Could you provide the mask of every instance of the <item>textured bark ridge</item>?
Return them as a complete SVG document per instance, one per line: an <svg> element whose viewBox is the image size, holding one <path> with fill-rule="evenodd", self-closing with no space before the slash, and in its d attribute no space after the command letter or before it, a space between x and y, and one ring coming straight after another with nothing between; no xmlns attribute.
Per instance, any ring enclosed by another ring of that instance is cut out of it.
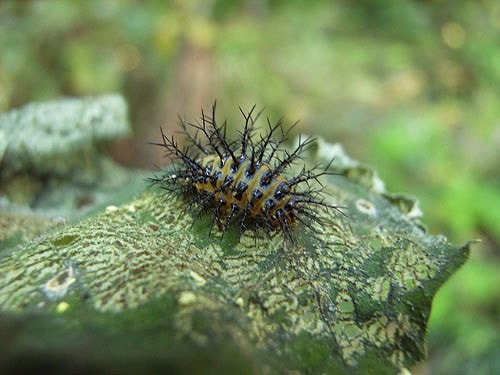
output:
<svg viewBox="0 0 500 375"><path fill-rule="evenodd" d="M345 207L346 217L320 211L326 222L322 227L315 223L315 237L298 225L296 243L285 243L280 235L270 238L259 232L247 231L242 234L234 227L221 237L220 233L207 234L212 218L186 210L182 201L167 200L160 191L148 190L123 206L109 206L101 212L78 223L54 227L33 240L0 252L0 331L4 332L0 347L0 357L9 369L29 366L20 360L36 358L52 368L70 363L85 370L113 368L130 371L144 368L202 372L212 369L253 373L272 373L295 370L301 373L346 373L368 370L395 373L422 359L425 354L424 339L433 296L446 279L468 258L469 246L457 247L448 243L444 237L428 235L418 220L420 212L414 199L386 194L383 185L374 172L345 156L340 147L319 140L309 156L311 160L329 160L336 155L332 168L344 175L325 178L325 194L331 203Z"/></svg>

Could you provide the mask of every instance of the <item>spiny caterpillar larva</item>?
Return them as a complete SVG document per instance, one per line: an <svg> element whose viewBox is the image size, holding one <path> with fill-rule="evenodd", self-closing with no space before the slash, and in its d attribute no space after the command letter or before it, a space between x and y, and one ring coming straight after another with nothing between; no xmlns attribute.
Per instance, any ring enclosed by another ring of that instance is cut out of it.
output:
<svg viewBox="0 0 500 375"><path fill-rule="evenodd" d="M312 144L314 138L299 139L297 146L291 152L281 148L289 131L284 130L281 119L273 124L267 119L268 132L265 136L259 135L258 140L254 139L255 124L262 112L255 113L255 105L247 114L240 108L244 121L244 126L237 140L229 141L226 136L226 122L219 125L216 120L216 103L208 115L202 110L200 121L193 123L180 119L180 125L188 141L188 146L180 147L174 137L166 135L160 127L162 142L153 144L164 148L166 156L174 163L167 173L150 178L153 184L157 184L171 194L181 196L189 205L199 207L200 213L210 212L213 216L210 232L216 222L219 229L224 233L232 223L238 223L241 233L245 230L262 228L269 234L281 232L286 239L293 241L295 225L299 222L310 228L310 220L322 223L316 212L318 208L339 210L338 206L327 204L321 196L321 190L311 187L312 180L318 181L319 176L332 173L327 171L330 165L322 170L317 166L309 170L303 167L299 173L292 177L286 177L284 173L292 164L301 158L301 153ZM279 133L278 139L273 138Z"/></svg>

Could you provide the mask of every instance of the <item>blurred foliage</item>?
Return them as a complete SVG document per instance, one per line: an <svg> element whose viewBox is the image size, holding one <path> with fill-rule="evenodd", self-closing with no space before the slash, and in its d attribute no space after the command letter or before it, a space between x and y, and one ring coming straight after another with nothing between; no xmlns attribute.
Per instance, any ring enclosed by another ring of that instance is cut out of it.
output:
<svg viewBox="0 0 500 375"><path fill-rule="evenodd" d="M475 372L472 364L481 363L479 370L498 369L500 316L498 302L500 285L494 273L500 264L500 49L500 5L496 0L470 1L435 0L419 1L376 0L348 1L194 0L177 1L91 0L83 2L49 0L45 1L4 1L0 3L0 111L32 101L67 95L79 95L115 91L123 92L129 101L136 138L111 149L117 159L132 166L149 166L162 160L145 142L158 136L159 125L174 129L178 112L192 119L202 106L210 105L216 97L230 124L239 124L237 106L264 105L271 120L285 113L288 122L302 119L295 131L307 132L343 143L351 155L376 167L391 191L403 191L419 196L431 232L443 232L456 243L480 237L470 263L438 294L431 319L429 361L418 369L425 373Z"/></svg>

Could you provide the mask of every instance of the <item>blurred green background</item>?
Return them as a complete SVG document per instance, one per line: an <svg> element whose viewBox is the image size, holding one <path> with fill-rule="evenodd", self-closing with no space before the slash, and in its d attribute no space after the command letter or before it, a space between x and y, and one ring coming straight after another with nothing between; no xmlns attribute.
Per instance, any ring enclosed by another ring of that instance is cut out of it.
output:
<svg viewBox="0 0 500 375"><path fill-rule="evenodd" d="M301 120L295 131L318 135L332 142L341 142L351 156L375 167L391 192L407 192L418 197L431 233L442 233L456 244L479 238L469 262L442 288L435 299L428 335L428 360L411 370L417 374L500 374L500 3L496 0L473 1L459 0L410 1L392 0L331 1L201 0L152 1L123 0L49 1L1 1L0 6L0 112L26 103L70 95L76 96L118 91L128 100L135 137L113 144L109 151L116 160L131 167L149 168L163 162L160 151L146 143L158 138L160 125L169 133L176 129L177 113L193 120L217 98L220 118L227 118L230 126L241 123L238 106L248 109L254 104L265 109L272 121L283 114L289 123Z"/></svg>

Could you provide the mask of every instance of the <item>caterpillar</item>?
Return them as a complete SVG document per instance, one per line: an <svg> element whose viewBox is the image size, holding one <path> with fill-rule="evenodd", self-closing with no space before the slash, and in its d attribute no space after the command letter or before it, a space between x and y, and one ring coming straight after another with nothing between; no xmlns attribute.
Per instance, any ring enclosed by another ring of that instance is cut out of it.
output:
<svg viewBox="0 0 500 375"><path fill-rule="evenodd" d="M161 142L150 142L165 149L165 156L174 162L165 174L153 176L150 181L166 190L168 194L179 196L191 206L198 206L200 215L205 212L211 213L212 219L209 234L216 223L223 236L232 223L238 224L241 233L249 228L255 230L262 228L269 236L279 232L288 240L294 241L294 232L298 222L311 229L311 221L323 223L317 213L318 208L339 210L339 206L328 204L321 195L323 188L313 188L311 182L326 174L335 174L328 171L332 160L324 169L317 165L311 169L302 168L299 173L291 177L287 177L285 172L297 161L301 159L301 154L315 142L313 137L299 138L298 143L294 149L287 151L283 146L291 129L284 130L282 118L273 124L267 117L267 134L255 137L256 123L263 111L255 112L255 105L247 112L239 108L244 120L244 127L239 133L239 139L229 141L226 135L226 121L219 125L216 120L216 102L208 115L202 108L200 120L191 123L179 117L180 128L187 139L187 146L180 147L174 136L168 136L160 126Z"/></svg>

